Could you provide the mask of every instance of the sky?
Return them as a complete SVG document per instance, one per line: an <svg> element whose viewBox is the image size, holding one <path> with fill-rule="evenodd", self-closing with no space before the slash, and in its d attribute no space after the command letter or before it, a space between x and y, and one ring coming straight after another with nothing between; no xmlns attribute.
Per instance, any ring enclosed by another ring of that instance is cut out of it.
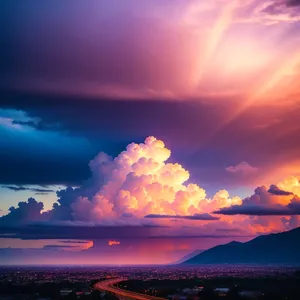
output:
<svg viewBox="0 0 300 300"><path fill-rule="evenodd" d="M290 230L300 225L300 142L299 138L300 88L300 0L143 0L91 0L88 4L75 0L59 1L17 0L1 4L0 15L1 64L0 79L0 264L164 264L178 261L185 255L235 240L244 242L259 235Z"/></svg>

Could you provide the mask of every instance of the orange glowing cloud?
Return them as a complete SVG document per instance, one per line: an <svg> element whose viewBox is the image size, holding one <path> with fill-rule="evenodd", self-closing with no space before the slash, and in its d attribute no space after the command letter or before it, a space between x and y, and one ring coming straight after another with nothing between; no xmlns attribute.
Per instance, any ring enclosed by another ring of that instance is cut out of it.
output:
<svg viewBox="0 0 300 300"><path fill-rule="evenodd" d="M120 245L120 241L113 240L109 240L108 243L109 246Z"/></svg>
<svg viewBox="0 0 300 300"><path fill-rule="evenodd" d="M85 244L83 244L82 249L85 250L92 248L94 246L94 242L93 241L89 241Z"/></svg>

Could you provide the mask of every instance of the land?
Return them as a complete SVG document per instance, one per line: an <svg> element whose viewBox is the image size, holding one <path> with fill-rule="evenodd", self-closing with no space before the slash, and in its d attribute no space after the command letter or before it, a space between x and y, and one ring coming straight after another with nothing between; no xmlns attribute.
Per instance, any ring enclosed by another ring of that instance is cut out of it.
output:
<svg viewBox="0 0 300 300"><path fill-rule="evenodd" d="M57 300L62 299L73 300L78 299L87 300L91 299L116 300L120 299L155 300L159 298L174 300L217 300L221 299L234 300L252 299L267 300L300 300L300 269L292 267L266 266L231 266L175 267L114 267L0 267L0 300L7 300ZM99 290L94 288L100 286ZM137 293L142 295L137 297Z"/></svg>

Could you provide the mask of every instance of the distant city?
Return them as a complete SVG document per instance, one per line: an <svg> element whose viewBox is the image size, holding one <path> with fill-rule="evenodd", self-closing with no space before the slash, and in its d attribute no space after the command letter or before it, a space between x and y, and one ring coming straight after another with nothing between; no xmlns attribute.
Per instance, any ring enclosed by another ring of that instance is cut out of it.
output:
<svg viewBox="0 0 300 300"><path fill-rule="evenodd" d="M180 299L180 300L191 299L195 300L216 299L281 299L298 300L300 296L299 286L300 282L300 268L289 266L284 267L276 266L251 266L239 265L190 267L186 266L180 267L154 267L91 267L85 266L79 267L61 266L45 267L41 266L21 267L0 267L0 300L13 300L17 299L34 300L79 299L102 299L106 300L121 299L139 299L140 296L144 299L161 298L173 300ZM103 290L97 288L97 282L107 282L115 278L118 279L110 292L103 284ZM124 290L131 296L120 297ZM276 298L273 292L276 291Z"/></svg>

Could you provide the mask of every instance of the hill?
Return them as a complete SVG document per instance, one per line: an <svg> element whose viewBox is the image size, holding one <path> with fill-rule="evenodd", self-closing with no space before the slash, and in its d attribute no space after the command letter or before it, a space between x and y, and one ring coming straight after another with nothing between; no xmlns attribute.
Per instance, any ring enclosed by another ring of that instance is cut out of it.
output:
<svg viewBox="0 0 300 300"><path fill-rule="evenodd" d="M300 227L292 230L276 234L262 235L250 241L243 243L234 241L227 244L217 246L207 250L183 262L182 264L300 264Z"/></svg>

